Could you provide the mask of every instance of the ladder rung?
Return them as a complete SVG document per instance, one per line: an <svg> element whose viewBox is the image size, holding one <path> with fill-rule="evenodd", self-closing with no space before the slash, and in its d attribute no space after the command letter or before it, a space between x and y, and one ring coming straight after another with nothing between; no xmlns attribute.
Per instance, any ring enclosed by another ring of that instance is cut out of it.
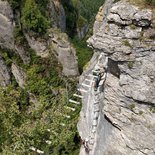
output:
<svg viewBox="0 0 155 155"><path fill-rule="evenodd" d="M72 117L69 115L65 115L63 116L69 119Z"/></svg>
<svg viewBox="0 0 155 155"><path fill-rule="evenodd" d="M75 101L71 99L69 99L70 104L71 103L74 103L78 105L81 103L76 101Z"/></svg>
<svg viewBox="0 0 155 155"><path fill-rule="evenodd" d="M73 95L73 96L81 98L83 98L83 96L82 95L74 94Z"/></svg>
<svg viewBox="0 0 155 155"><path fill-rule="evenodd" d="M77 89L78 91L87 93L89 91L82 89Z"/></svg>
<svg viewBox="0 0 155 155"><path fill-rule="evenodd" d="M91 79L85 79L85 81L91 82L95 82L94 81L93 79L89 80Z"/></svg>
<svg viewBox="0 0 155 155"><path fill-rule="evenodd" d="M85 86L91 88L91 86L83 83L80 85Z"/></svg>
<svg viewBox="0 0 155 155"><path fill-rule="evenodd" d="M76 109L71 107L65 106L65 108L70 110L75 111Z"/></svg>
<svg viewBox="0 0 155 155"><path fill-rule="evenodd" d="M93 77L97 78L99 76L97 76L90 74L86 76Z"/></svg>
<svg viewBox="0 0 155 155"><path fill-rule="evenodd" d="M48 140L45 141L45 142L50 145L52 142Z"/></svg>
<svg viewBox="0 0 155 155"><path fill-rule="evenodd" d="M37 149L34 147L30 147L30 150L35 151L40 154L44 154L44 151L42 151L38 149Z"/></svg>
<svg viewBox="0 0 155 155"><path fill-rule="evenodd" d="M60 125L64 127L65 126L67 125L63 123L60 123Z"/></svg>

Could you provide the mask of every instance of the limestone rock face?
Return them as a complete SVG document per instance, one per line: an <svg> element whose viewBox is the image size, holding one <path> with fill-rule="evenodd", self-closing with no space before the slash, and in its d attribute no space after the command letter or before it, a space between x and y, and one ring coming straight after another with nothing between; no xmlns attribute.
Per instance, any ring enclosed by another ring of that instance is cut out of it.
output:
<svg viewBox="0 0 155 155"><path fill-rule="evenodd" d="M21 59L22 59L24 64L26 64L30 63L31 57L30 59L30 55L28 51L24 49L24 47L20 45L15 45L15 49L16 53L20 55Z"/></svg>
<svg viewBox="0 0 155 155"><path fill-rule="evenodd" d="M54 34L50 35L51 39L50 40L50 48L55 54L58 59L58 61L62 64L63 68L63 71L62 71L64 75L69 76L75 76L79 75L78 66L77 58L75 49L73 47L69 41L67 35L64 33L52 33Z"/></svg>
<svg viewBox="0 0 155 155"><path fill-rule="evenodd" d="M79 120L78 129L83 140L88 139L88 146L90 155L143 155L155 155L155 150L154 146L155 142L155 70L155 51L154 28L151 26L153 21L153 15L151 10L145 9L143 10L128 3L121 1L112 5L108 13L100 27L88 41L88 45L96 51L95 61L93 61L81 77L80 84L86 81L86 75L91 74L96 65L99 61L101 54L105 62L108 58L105 82L103 84L101 88L100 84L96 93L94 90L94 85L84 93L83 104L80 121ZM96 117L96 114L93 108L96 103L94 101L98 99L100 108L97 122L93 131L93 121ZM86 155L85 147L81 147L80 155ZM99 62L105 66L104 61Z"/></svg>
<svg viewBox="0 0 155 155"><path fill-rule="evenodd" d="M50 0L50 3L48 9L49 13L52 23L53 27L58 28L62 29L60 30L64 32L66 29L66 18L65 11L62 5L59 0Z"/></svg>
<svg viewBox="0 0 155 155"><path fill-rule="evenodd" d="M26 77L26 75L22 69L23 68L21 68L16 64L13 63L11 67L12 74L13 74L15 78L17 83L18 83L21 88L24 88Z"/></svg>
<svg viewBox="0 0 155 155"><path fill-rule="evenodd" d="M46 40L38 38L34 38L32 35L32 37L27 33L25 33L25 36L27 40L30 47L35 51L37 55L43 58L50 56L49 55L48 45Z"/></svg>
<svg viewBox="0 0 155 155"><path fill-rule="evenodd" d="M41 58L46 58L50 56L51 53L54 53L56 57L57 57L59 62L62 66L63 67L63 71L62 71L65 76L75 76L79 75L77 58L75 49L73 47L70 42L69 43L68 37L66 34L61 32L57 29L50 29L49 31L49 35L46 40L44 39L37 38L31 37L27 34L25 34L25 35L30 46L36 53L37 55L43 57Z"/></svg>
<svg viewBox="0 0 155 155"><path fill-rule="evenodd" d="M6 85L10 84L11 80L10 76L9 71L1 56L0 54L0 86L8 86Z"/></svg>
<svg viewBox="0 0 155 155"><path fill-rule="evenodd" d="M13 49L14 47L14 43L13 30L14 26L13 21L13 13L8 2L6 1L4 1L0 0L0 46L4 48Z"/></svg>

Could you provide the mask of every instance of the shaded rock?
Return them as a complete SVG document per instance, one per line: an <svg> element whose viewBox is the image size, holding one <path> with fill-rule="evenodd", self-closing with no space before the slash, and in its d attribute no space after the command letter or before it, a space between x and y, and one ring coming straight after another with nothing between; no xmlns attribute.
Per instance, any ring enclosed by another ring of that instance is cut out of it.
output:
<svg viewBox="0 0 155 155"><path fill-rule="evenodd" d="M140 26L145 27L150 25L151 23L152 18L152 14L151 10L141 10L143 11L138 11L134 16L134 18L136 22L137 25Z"/></svg>
<svg viewBox="0 0 155 155"><path fill-rule="evenodd" d="M48 8L49 14L50 17L52 22L52 26L55 28L60 28L62 32L63 30L63 33L66 29L66 17L64 9L59 0L50 0Z"/></svg>
<svg viewBox="0 0 155 155"><path fill-rule="evenodd" d="M13 31L14 27L13 20L13 13L8 2L6 1L4 1L0 0L0 46L4 48L13 49L14 47L14 42Z"/></svg>
<svg viewBox="0 0 155 155"><path fill-rule="evenodd" d="M1 56L0 54L0 86L6 86L10 84L11 83L11 79L8 68L7 67L4 61Z"/></svg>
<svg viewBox="0 0 155 155"><path fill-rule="evenodd" d="M77 32L78 38L82 39L83 38L84 38L87 33L89 28L88 24L84 24L84 26L80 28L77 28Z"/></svg>
<svg viewBox="0 0 155 155"><path fill-rule="evenodd" d="M23 47L19 45L15 45L15 49L20 56L24 63L25 64L31 63L30 62L30 53L29 55L28 51L25 50L24 47Z"/></svg>
<svg viewBox="0 0 155 155"><path fill-rule="evenodd" d="M23 68L21 68L16 64L13 63L11 66L11 69L12 73L14 76L16 80L16 81L21 88L24 88L26 77L26 75L22 69Z"/></svg>

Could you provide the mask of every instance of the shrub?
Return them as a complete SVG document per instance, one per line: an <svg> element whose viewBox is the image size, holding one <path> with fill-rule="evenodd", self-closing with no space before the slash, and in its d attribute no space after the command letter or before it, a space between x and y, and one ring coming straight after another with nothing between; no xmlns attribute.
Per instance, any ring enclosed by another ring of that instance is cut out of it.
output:
<svg viewBox="0 0 155 155"><path fill-rule="evenodd" d="M20 0L8 0L8 1L10 4L12 8L12 9L16 9L19 8L22 1Z"/></svg>
<svg viewBox="0 0 155 155"><path fill-rule="evenodd" d="M130 104L129 107L130 110L133 110L135 108L135 104Z"/></svg>
<svg viewBox="0 0 155 155"><path fill-rule="evenodd" d="M135 62L131 61L129 62L128 63L128 68L131 69L133 68L134 63Z"/></svg>
<svg viewBox="0 0 155 155"><path fill-rule="evenodd" d="M26 0L24 7L22 10L22 14L21 21L24 29L29 30L31 30L37 33L41 33L41 34L45 33L50 24L45 16L42 15L39 9L37 4L36 4L35 0Z"/></svg>
<svg viewBox="0 0 155 155"><path fill-rule="evenodd" d="M146 3L150 5L155 5L155 0L145 0Z"/></svg>
<svg viewBox="0 0 155 155"><path fill-rule="evenodd" d="M132 47L128 40L124 40L123 43L125 46Z"/></svg>

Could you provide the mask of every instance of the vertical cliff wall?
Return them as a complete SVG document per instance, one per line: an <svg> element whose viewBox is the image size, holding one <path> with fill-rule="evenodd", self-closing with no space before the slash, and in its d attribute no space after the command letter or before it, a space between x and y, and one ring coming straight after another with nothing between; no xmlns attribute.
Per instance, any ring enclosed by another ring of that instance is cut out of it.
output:
<svg viewBox="0 0 155 155"><path fill-rule="evenodd" d="M78 124L78 129L83 142L81 149L80 155L90 154L91 155L155 155L155 150L154 146L155 142L155 92L155 45L154 12L150 9L143 9L126 2L108 3L108 0L98 14L94 29L94 34L88 41L88 45L93 48L95 52L87 70L83 74L80 80L81 88L81 92L83 95L83 105L80 116L80 120ZM99 72L101 77L96 84L96 80L99 76Z"/></svg>

